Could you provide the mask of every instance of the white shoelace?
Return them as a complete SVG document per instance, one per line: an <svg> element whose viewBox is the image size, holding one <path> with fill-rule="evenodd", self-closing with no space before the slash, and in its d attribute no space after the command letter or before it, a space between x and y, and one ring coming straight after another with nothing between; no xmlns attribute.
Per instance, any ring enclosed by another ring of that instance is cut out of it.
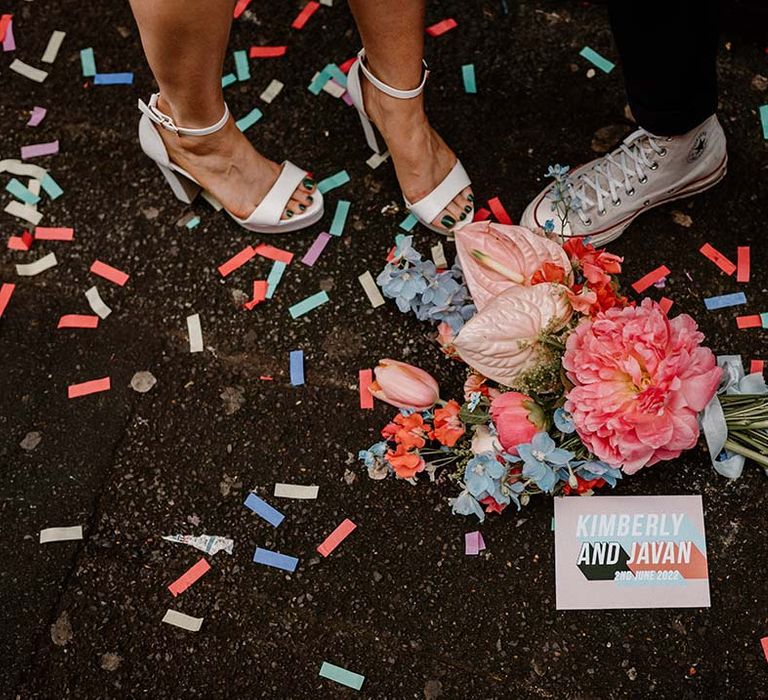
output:
<svg viewBox="0 0 768 700"><path fill-rule="evenodd" d="M587 212L596 206L599 214L604 214L608 196L613 206L619 206L621 202L619 188L623 186L625 196L632 196L635 192L632 181L635 177L641 185L648 181L647 171L655 171L659 164L653 159L655 155L663 157L666 153L666 149L658 144L659 138L640 128L628 136L617 149L598 160L590 170L578 176L571 189L572 207L586 226L590 225L592 221Z"/></svg>

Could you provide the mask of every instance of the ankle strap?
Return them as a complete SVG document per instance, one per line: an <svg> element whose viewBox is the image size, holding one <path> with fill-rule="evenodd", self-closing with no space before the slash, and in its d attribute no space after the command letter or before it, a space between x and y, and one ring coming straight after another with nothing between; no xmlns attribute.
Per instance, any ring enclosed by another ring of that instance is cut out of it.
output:
<svg viewBox="0 0 768 700"><path fill-rule="evenodd" d="M430 72L427 65L426 61L422 60L424 70L421 82L416 88L409 90L402 90L392 87L378 79L366 66L364 61L365 57L365 50L363 47L358 54L358 62L361 70L369 82L382 92L392 97L400 99L410 99L419 96L423 91L428 76Z"/></svg>
<svg viewBox="0 0 768 700"><path fill-rule="evenodd" d="M148 105L139 98L138 105L139 110L149 118L153 122L157 124L163 128L179 135L198 136L208 135L216 132L223 128L227 122L230 114L226 103L223 115L218 122L208 127L200 128L186 128L177 126L172 117L160 111L157 107L157 101L160 93L156 93L151 95Z"/></svg>

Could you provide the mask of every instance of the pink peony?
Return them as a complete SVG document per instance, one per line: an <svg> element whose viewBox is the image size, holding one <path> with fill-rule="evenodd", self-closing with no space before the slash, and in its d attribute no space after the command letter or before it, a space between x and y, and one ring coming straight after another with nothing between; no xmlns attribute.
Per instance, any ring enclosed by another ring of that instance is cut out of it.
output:
<svg viewBox="0 0 768 700"><path fill-rule="evenodd" d="M584 443L598 458L631 474L646 466L676 457L696 444L699 435L698 416L716 392L722 373L711 350L700 345L704 337L691 317L684 314L669 320L656 302L646 297L638 307L614 308L598 314L593 321L583 321L568 338L563 365L574 388L568 392L565 408L572 416L579 435Z"/></svg>
<svg viewBox="0 0 768 700"><path fill-rule="evenodd" d="M517 446L529 442L537 432L546 429L544 414L539 407L531 397L517 392L507 392L500 395L492 401L490 410L492 418L497 430L499 440L505 451L513 455L517 455Z"/></svg>

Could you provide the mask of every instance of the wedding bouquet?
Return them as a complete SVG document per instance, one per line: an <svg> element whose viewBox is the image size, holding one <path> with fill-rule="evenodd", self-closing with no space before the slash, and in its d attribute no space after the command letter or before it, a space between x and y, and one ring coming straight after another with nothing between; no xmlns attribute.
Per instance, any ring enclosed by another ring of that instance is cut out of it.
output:
<svg viewBox="0 0 768 700"><path fill-rule="evenodd" d="M401 409L381 432L383 439L358 455L374 480L391 475L415 484L423 472L432 480L453 480L461 491L451 502L454 513L485 518L485 512L501 512L512 502L519 509L533 494L588 494L654 464L672 459L696 445L703 427L714 467L725 476L738 477L747 457L768 468L768 390L760 374L745 376L738 356L714 357L695 321L685 313L669 319L666 310L648 297L636 304L620 294L618 280L623 260L576 237L560 244L547 232L485 222L471 224L456 232L457 265L442 271L412 248L410 238L402 235L377 281L386 296L395 300L400 310L439 323L437 337L445 354L468 365L463 401L441 399L437 382L425 371L398 361L381 360L370 389L376 397Z"/></svg>

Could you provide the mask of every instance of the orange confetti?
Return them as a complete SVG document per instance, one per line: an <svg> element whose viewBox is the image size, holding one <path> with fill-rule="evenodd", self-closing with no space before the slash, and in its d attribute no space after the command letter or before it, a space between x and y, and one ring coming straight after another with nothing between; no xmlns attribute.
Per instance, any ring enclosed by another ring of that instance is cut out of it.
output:
<svg viewBox="0 0 768 700"><path fill-rule="evenodd" d="M95 260L90 269L92 273L102 277L120 286L124 286L129 279L129 275L117 269L98 260Z"/></svg>
<svg viewBox="0 0 768 700"><path fill-rule="evenodd" d="M670 274L670 270L666 266L662 265L644 276L631 285L635 292L639 294L641 293L660 280Z"/></svg>
<svg viewBox="0 0 768 700"><path fill-rule="evenodd" d="M498 222L502 224L511 225L512 221L510 217L497 196L488 201L488 205L491 211Z"/></svg>
<svg viewBox="0 0 768 700"><path fill-rule="evenodd" d="M68 398L71 399L94 393L106 391L111 389L111 384L110 377L100 378L102 379L93 380L68 386Z"/></svg>
<svg viewBox="0 0 768 700"><path fill-rule="evenodd" d="M732 275L738 267L730 260L708 243L706 243L701 247L700 252L723 271L728 275Z"/></svg>

